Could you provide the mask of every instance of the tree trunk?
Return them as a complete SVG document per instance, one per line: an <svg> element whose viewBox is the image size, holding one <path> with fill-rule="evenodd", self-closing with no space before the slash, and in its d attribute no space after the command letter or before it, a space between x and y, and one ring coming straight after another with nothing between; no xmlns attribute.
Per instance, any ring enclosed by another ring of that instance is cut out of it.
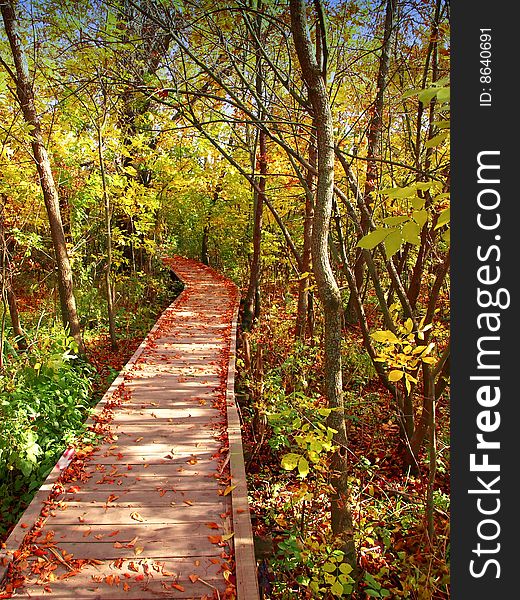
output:
<svg viewBox="0 0 520 600"><path fill-rule="evenodd" d="M258 191L255 190L254 196L255 202L253 240L253 255L250 272L250 279L248 289L244 303L244 309L242 321L242 325L245 330L249 330L258 311L256 306L257 302L256 294L259 287L259 283L261 267L261 250L262 218L265 195L265 187L267 170L266 153L266 138L265 133L261 131L259 134L259 148L258 163L260 175L258 179Z"/></svg>
<svg viewBox="0 0 520 600"><path fill-rule="evenodd" d="M12 74L16 84L18 98L26 123L32 127L32 138L31 145L39 176L50 227L57 266L60 303L63 322L78 345L79 353L84 356L85 350L82 339L73 289L73 279L59 207L59 200L55 183L41 130L40 121L36 110L33 91L26 59L18 31L13 0L0 5L6 33L12 53L16 74Z"/></svg>
<svg viewBox="0 0 520 600"><path fill-rule="evenodd" d="M376 97L372 106L372 112L369 125L367 145L367 159L366 176L363 201L370 212L374 200L371 196L377 187L379 177L378 160L380 153L381 138L383 123L384 92L387 85L390 57L390 44L392 37L393 24L396 7L396 0L387 0L386 7L383 39L377 79ZM354 271L358 291L362 290L364 274L364 254L362 249L358 247ZM355 309L350 299L345 316L348 322L355 322ZM361 211L361 225L364 235L369 232L369 224L366 212Z"/></svg>
<svg viewBox="0 0 520 600"><path fill-rule="evenodd" d="M328 249L328 239L334 189L334 142L332 117L324 72L316 60L309 34L304 0L290 0L291 30L304 81L308 89L315 120L318 157L318 176L315 200L312 241L312 259L319 297L323 306L325 326L324 336L325 352L324 374L325 382L325 393L330 407L340 409L331 411L330 426L337 431L333 439L338 448L332 458L332 483L334 490L331 500L331 524L333 533L340 537L346 561L356 570L356 552L353 537L353 523L348 501L347 460L347 438L343 410L341 355L342 324L341 297L329 260ZM322 31L323 39L326 32Z"/></svg>
<svg viewBox="0 0 520 600"><path fill-rule="evenodd" d="M308 189L306 193L304 230L303 235L302 265L303 273L311 273L312 269L312 225L314 214L314 200L309 196L313 193L315 186L315 175L308 169L307 174L306 181ZM299 280L298 299L298 304L295 335L297 339L301 339L305 338L306 329L311 329L310 325L311 317L308 310L312 309L309 290L310 278L308 275ZM312 135L309 145L309 164L316 168L317 154L315 135Z"/></svg>
<svg viewBox="0 0 520 600"><path fill-rule="evenodd" d="M114 290L112 278L112 225L111 221L112 217L112 210L108 193L103 148L102 123L96 123L98 147L98 154L102 184L102 189L105 219L107 252L105 270L105 279L107 299L107 309L109 325L109 332L112 350L117 351L118 347L114 309Z"/></svg>
<svg viewBox="0 0 520 600"><path fill-rule="evenodd" d="M260 129L258 155L256 159L259 172L256 189L254 191L254 216L253 239L253 256L251 265L249 285L245 300L242 321L242 326L245 331L251 329L255 316L259 314L260 308L257 298L259 294L259 284L261 269L261 251L262 219L265 196L267 168L267 148L265 131ZM256 92L259 98L264 98L264 82L260 47L256 46ZM262 35L262 4L260 0L256 7L258 11L256 22L256 39L261 41ZM260 121L264 118L263 111L260 107L259 114Z"/></svg>

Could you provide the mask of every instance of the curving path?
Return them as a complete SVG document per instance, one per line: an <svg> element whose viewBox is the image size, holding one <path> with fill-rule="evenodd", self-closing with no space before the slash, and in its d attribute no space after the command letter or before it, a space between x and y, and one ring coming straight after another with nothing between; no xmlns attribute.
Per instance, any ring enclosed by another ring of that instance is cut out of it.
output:
<svg viewBox="0 0 520 600"><path fill-rule="evenodd" d="M238 597L253 600L256 596L256 579L250 544L250 527L245 484L240 469L239 427L232 396L234 338L236 331L237 289L231 282L196 261L175 257L166 261L187 287L162 316L98 406L90 421L92 429L102 436L102 442L77 448L72 461L65 453L11 535L0 559L6 572L0 597L77 599L236 598L237 577L250 579ZM241 556L247 556L247 565L234 569Z"/></svg>

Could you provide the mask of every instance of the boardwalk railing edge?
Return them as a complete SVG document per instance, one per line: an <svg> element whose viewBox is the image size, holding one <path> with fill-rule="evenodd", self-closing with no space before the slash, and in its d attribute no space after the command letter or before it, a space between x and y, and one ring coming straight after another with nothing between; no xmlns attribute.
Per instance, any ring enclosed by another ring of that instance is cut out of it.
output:
<svg viewBox="0 0 520 600"><path fill-rule="evenodd" d="M19 549L25 537L32 529L39 517L44 503L48 499L62 472L68 467L74 456L74 449L68 448L63 453L35 495L6 540L4 546L0 548L0 584L4 578L15 551ZM184 287L181 292L161 314L152 328L148 333L100 400L96 405L86 421L86 425L95 425L94 417L102 412L105 405L124 381L126 375L138 360L159 327L166 314L170 312L181 298L188 287L187 283L176 274L182 282Z"/></svg>
<svg viewBox="0 0 520 600"><path fill-rule="evenodd" d="M234 311L231 328L226 396L231 482L234 487L231 493L232 505L232 515L237 597L238 600L259 600L259 591L251 521L248 502L247 484L242 442L240 419L238 413L235 396L236 344L239 306L237 301Z"/></svg>

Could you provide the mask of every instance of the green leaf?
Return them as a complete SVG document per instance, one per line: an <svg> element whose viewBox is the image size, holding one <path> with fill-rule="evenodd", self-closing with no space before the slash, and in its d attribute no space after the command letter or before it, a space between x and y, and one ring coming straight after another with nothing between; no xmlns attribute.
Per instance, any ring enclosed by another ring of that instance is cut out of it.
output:
<svg viewBox="0 0 520 600"><path fill-rule="evenodd" d="M395 230L385 238L384 242L385 254L387 259L390 259L401 247L403 242L402 237L401 231Z"/></svg>
<svg viewBox="0 0 520 600"><path fill-rule="evenodd" d="M337 579L331 587L331 591L334 595L339 597L343 596L343 584L339 581Z"/></svg>
<svg viewBox="0 0 520 600"><path fill-rule="evenodd" d="M435 230L441 227L446 224L450 221L450 207L448 207L440 212L437 221L435 228Z"/></svg>
<svg viewBox="0 0 520 600"><path fill-rule="evenodd" d="M388 377L389 381L394 382L401 380L404 374L404 372L399 370L393 370L389 372Z"/></svg>
<svg viewBox="0 0 520 600"><path fill-rule="evenodd" d="M379 228L366 235L358 242L357 246L366 249L373 249L380 243L391 233L392 229L383 228Z"/></svg>
<svg viewBox="0 0 520 600"><path fill-rule="evenodd" d="M299 460L298 463L298 467L299 475L303 478L304 478L308 475L309 471L309 464L307 460L302 456Z"/></svg>
<svg viewBox="0 0 520 600"><path fill-rule="evenodd" d="M379 598L380 598L380 595L378 591L370 589L365 589L365 594L370 597Z"/></svg>
<svg viewBox="0 0 520 600"><path fill-rule="evenodd" d="M287 470L291 470L295 469L298 464L300 457L300 455L293 453L288 453L282 457L281 461L281 465L283 469Z"/></svg>
<svg viewBox="0 0 520 600"><path fill-rule="evenodd" d="M406 99L410 97L418 95L422 90L422 88L414 88L405 92L401 97L401 99Z"/></svg>
<svg viewBox="0 0 520 600"><path fill-rule="evenodd" d="M393 217L388 217L384 219L383 220L384 223L390 226L394 226L399 225L409 220L409 217L405 216L391 216Z"/></svg>
<svg viewBox="0 0 520 600"><path fill-rule="evenodd" d="M333 573L336 571L337 567L336 565L331 562L326 562L323 566L323 570L328 573Z"/></svg>
<svg viewBox="0 0 520 600"><path fill-rule="evenodd" d="M418 94L418 98L425 107L436 95L438 90L437 88L436 88L427 88L422 91Z"/></svg>
<svg viewBox="0 0 520 600"><path fill-rule="evenodd" d="M418 224L421 228L422 228L427 221L428 219L428 212L425 210L417 210L412 213L413 218Z"/></svg>
<svg viewBox="0 0 520 600"><path fill-rule="evenodd" d="M414 197L410 199L411 204L414 209L419 210L423 208L425 201L425 199L417 196Z"/></svg>
<svg viewBox="0 0 520 600"><path fill-rule="evenodd" d="M419 237L420 229L418 225L412 221L408 221L403 227L402 232L402 236L404 240L412 244L416 245L420 245L421 242Z"/></svg>
<svg viewBox="0 0 520 600"><path fill-rule="evenodd" d="M416 190L416 186L408 186L406 187L387 188L381 191L385 194L390 198L401 199L406 198L414 194Z"/></svg>
<svg viewBox="0 0 520 600"><path fill-rule="evenodd" d="M448 137L449 133L448 131L444 131L429 139L424 145L427 148L432 148L439 145Z"/></svg>
<svg viewBox="0 0 520 600"><path fill-rule="evenodd" d="M346 563L341 563L339 566L339 568L340 572L346 575L350 574L352 572L353 568L350 564Z"/></svg>
<svg viewBox="0 0 520 600"><path fill-rule="evenodd" d="M446 88L441 88L437 93L437 98L439 102L449 102L450 100L450 87L444 87Z"/></svg>

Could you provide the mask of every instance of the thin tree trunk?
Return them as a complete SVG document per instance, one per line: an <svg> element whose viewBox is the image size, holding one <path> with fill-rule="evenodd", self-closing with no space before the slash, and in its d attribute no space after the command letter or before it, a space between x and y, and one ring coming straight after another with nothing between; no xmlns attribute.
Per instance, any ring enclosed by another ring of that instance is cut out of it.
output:
<svg viewBox="0 0 520 600"><path fill-rule="evenodd" d="M312 47L307 22L305 0L290 0L291 28L296 50L304 80L309 92L315 119L318 156L318 171L312 241L312 258L318 293L323 306L325 326L325 362L324 366L325 392L330 408L340 408L331 412L330 425L335 429L334 440L338 447L332 458L332 483L334 490L331 499L331 524L333 533L340 537L345 558L356 571L356 551L353 536L353 522L349 505L347 473L347 439L343 408L342 374L341 367L342 314L341 295L330 264L328 252L328 239L334 189L334 139L332 118L324 71L317 62ZM325 32L322 28L321 33L325 42Z"/></svg>
<svg viewBox="0 0 520 600"><path fill-rule="evenodd" d="M257 160L259 175L257 182L257 186L254 190L254 216L253 239L253 256L251 265L249 285L244 304L242 326L245 331L251 329L255 315L259 313L260 308L257 304L257 291L259 291L259 284L261 269L261 251L262 219L265 196L267 168L267 152L266 135L264 131L259 130L259 144ZM264 84L262 67L261 52L257 43L256 54L256 92L259 98L264 99ZM261 14L262 4L261 0L256 5L258 13L256 21L256 40L262 40L262 18ZM263 109L259 110L259 119L264 120Z"/></svg>
<svg viewBox="0 0 520 600"><path fill-rule="evenodd" d="M109 333L111 341L111 346L113 350L117 350L118 348L113 301L114 303L114 292L112 278L112 249L111 206L107 188L105 162L104 161L102 132L103 124L96 123L98 142L98 154L101 177L105 219L105 223L107 252L105 270L105 280L107 299L107 309L109 324Z"/></svg>
<svg viewBox="0 0 520 600"><path fill-rule="evenodd" d="M23 113L24 119L32 128L32 136L31 145L38 172L49 222L57 266L60 303L63 322L78 345L79 353L84 356L85 350L82 338L73 289L73 279L59 207L59 199L49 159L44 142L39 119L35 106L34 95L29 75L28 65L18 31L13 0L3 3L0 7L6 32L11 49L16 73L11 73L16 84L18 99Z"/></svg>
<svg viewBox="0 0 520 600"><path fill-rule="evenodd" d="M374 199L372 195L377 187L379 176L378 159L380 155L380 149L383 124L384 93L387 84L390 60L390 49L396 5L396 0L387 0L386 4L383 40L378 71L376 95L372 108L372 112L368 131L366 176L363 201L370 212ZM357 249L354 271L357 289L361 290L363 285L364 271L364 254L361 248ZM361 224L363 235L368 234L370 225L366 213L361 212ZM350 298L346 313L348 322L354 322L355 310Z"/></svg>
<svg viewBox="0 0 520 600"><path fill-rule="evenodd" d="M309 170L307 170L306 182L308 190L306 190L304 230L303 235L302 268L304 273L310 274L312 270L312 225L314 214L314 202L312 196L315 186L315 175ZM311 308L309 287L310 283L310 275L301 278L299 282L298 295L298 304L295 335L297 339L302 339L305 337L306 329L310 324L311 315L308 313ZM309 155L309 164L315 168L317 163L317 152L315 135L312 135L309 145L308 151Z"/></svg>

